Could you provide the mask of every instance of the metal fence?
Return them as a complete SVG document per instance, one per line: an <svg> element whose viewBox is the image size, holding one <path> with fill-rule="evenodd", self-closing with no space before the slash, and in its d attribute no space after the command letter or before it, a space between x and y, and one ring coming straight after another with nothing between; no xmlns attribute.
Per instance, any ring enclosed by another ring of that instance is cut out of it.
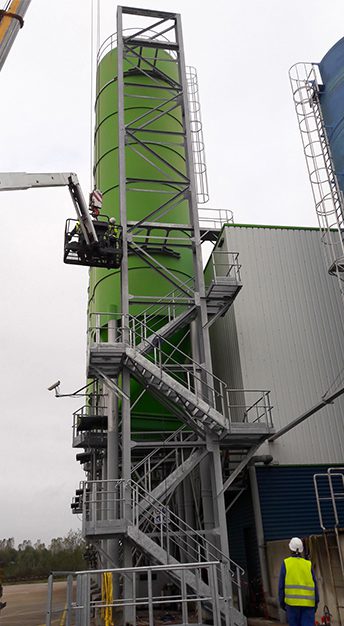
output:
<svg viewBox="0 0 344 626"><path fill-rule="evenodd" d="M216 574L217 562L202 562L204 563L177 564L72 572L54 572L50 575L48 583L48 599L46 619L46 626L51 626L59 619L65 619L65 626L88 626L103 622L105 616L118 622L117 616L123 611L129 616L131 623L136 623L140 615L151 626L167 611L175 614L180 625L203 624L205 620L215 626L221 626L223 618L226 626L230 626L230 616L226 599L219 594ZM62 579L66 580L64 597L61 597L61 584L59 594L59 600L55 601L56 583ZM119 580L119 595L115 597L111 582L113 576ZM189 584L190 576L197 580L197 589L192 589ZM98 587L101 597L93 592ZM165 583L161 591L161 580ZM155 583L159 579L159 586Z"/></svg>

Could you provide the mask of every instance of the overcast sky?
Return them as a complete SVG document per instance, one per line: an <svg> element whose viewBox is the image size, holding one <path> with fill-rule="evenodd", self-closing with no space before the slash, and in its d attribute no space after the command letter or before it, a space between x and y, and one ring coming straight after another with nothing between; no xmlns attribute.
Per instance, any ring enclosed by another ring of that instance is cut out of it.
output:
<svg viewBox="0 0 344 626"><path fill-rule="evenodd" d="M25 538L49 540L80 526L80 521L70 513L70 501L83 474L75 459L76 451L71 448L72 412L82 405L81 400L55 399L46 388L58 379L62 381L61 392L71 392L84 384L85 369L87 269L64 265L62 261L64 221L74 214L68 192L60 189L0 193L1 234L0 255L1 279L0 339L1 345L1 445L0 538L14 536L18 542ZM210 190L210 207L233 209L236 222L313 226L317 224L288 81L288 68L297 61L319 61L330 47L342 36L343 5L341 0L290 0L284 3L273 0L249 0L245 2L178 0L126 0L126 5L180 12L183 20L186 61L198 69ZM32 0L25 22L0 75L0 110L1 128L0 171L77 171L86 195L90 185L90 60L91 0ZM115 12L117 4L111 0L101 0L101 39L115 31Z"/></svg>

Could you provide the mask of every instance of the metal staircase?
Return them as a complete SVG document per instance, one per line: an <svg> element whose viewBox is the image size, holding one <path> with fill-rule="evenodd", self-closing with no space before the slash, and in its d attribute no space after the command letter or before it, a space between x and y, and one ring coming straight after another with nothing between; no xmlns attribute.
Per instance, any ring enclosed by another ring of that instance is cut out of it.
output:
<svg viewBox="0 0 344 626"><path fill-rule="evenodd" d="M241 596L241 570L229 557L227 524L224 493L246 466L256 449L272 432L271 408L268 391L232 389L213 374L209 325L228 310L241 288L240 265L236 252L213 259L204 278L201 242L218 236L223 222L233 218L227 212L200 224L196 193L206 197L198 106L193 72L188 86L179 14L118 7L117 32L101 49L99 59L116 47L113 73L118 94L116 114L109 117L117 143L112 146L118 160L118 179L108 181L110 192L118 192L119 216L111 195L103 192L103 206L110 213L115 210L121 226L123 255L114 300L105 311L98 311L94 291L112 274L104 275L90 294L86 378L95 380L103 401L75 413L73 445L91 453L88 476L74 503L75 512L82 512L84 537L98 543L111 568L115 567L114 584L120 580L116 606L123 606L123 623L134 624L137 592L144 583L135 578L137 568L146 567L150 577L156 563L179 583L183 603L199 597L207 604L214 597L220 606L213 624L245 624ZM144 290L132 279L135 262L150 278ZM133 97L147 99L145 110L126 114ZM239 460L229 473L223 474L222 460L226 452ZM101 150L95 163L96 185L104 182ZM137 14L141 26L126 31L125 22ZM166 158L170 148L179 158L177 167ZM200 145L193 147L192 123ZM135 154L135 168L130 169L128 155ZM215 570L215 581L206 573ZM101 114L95 131L100 132ZM183 604L182 621L187 622Z"/></svg>
<svg viewBox="0 0 344 626"><path fill-rule="evenodd" d="M249 435L250 444L254 443L254 434L263 441L272 428L271 409L268 391L237 390L229 389L225 382L214 375L171 342L166 337L171 327L183 329L189 320L189 316L183 313L162 326L162 331L155 332L135 316L122 316L117 342L111 343L90 344L88 373L91 377L94 366L94 354L96 354L97 374L114 376L118 376L123 367L127 368L136 379L191 428L204 434L207 430L223 438L232 433L239 435L241 430ZM231 399L235 395L234 401L235 419L231 419ZM126 333L128 337L128 343L124 344L123 337ZM104 313L103 316L109 319L111 313ZM248 395L251 401L245 401Z"/></svg>
<svg viewBox="0 0 344 626"><path fill-rule="evenodd" d="M111 353L117 356L109 360L107 351L102 352L102 341L97 345L97 380L103 380L105 386L120 394L117 384L107 376L119 376L125 368L182 422L182 426L162 440L156 443L156 447L132 466L132 475L139 481L87 481L83 488L82 502L77 504L74 511L83 513L84 535L89 539L127 536L134 543L136 548L155 562L165 565L203 559L212 560L219 557L219 550L163 503L173 498L178 488L209 454L206 443L208 433L219 440L234 454L240 454L232 473L233 480L225 476L225 489L232 486L236 469L242 471L259 445L272 432L271 409L268 392L252 392L228 389L225 383L216 377L167 339L171 328L182 330L189 324L195 312L188 311L172 317L155 332L137 317L121 316L116 339L111 345ZM104 436L102 430L107 419L105 415L85 415L85 411L77 411L74 417L74 431L77 439L82 428L89 436L88 427L95 437ZM243 625L240 582L239 576L236 594L236 608L231 602L228 606L231 623ZM91 337L108 337L105 323L99 328L90 328ZM199 582L189 572L186 582L194 592ZM183 456L176 462L176 449L183 443ZM141 443L143 451L147 443L138 441L134 442L133 455L135 459L135 444ZM111 327L111 315L106 312L107 325ZM89 360L93 358L93 344L90 343ZM255 393L254 400L246 402L246 396ZM130 484L130 499L124 493ZM90 440L84 438L85 445L91 447ZM234 421L231 414L231 399L233 404ZM107 407L102 408L103 413L107 414ZM205 586L201 593L208 594ZM98 324L102 316L97 314ZM126 334L127 344L122 340ZM166 475L167 462L170 469ZM165 471L159 474L159 467ZM233 582L231 572L229 583ZM220 610L225 614L225 606Z"/></svg>
<svg viewBox="0 0 344 626"><path fill-rule="evenodd" d="M126 534L138 548L157 562L162 564L183 562L184 558L200 558L200 552L204 551L205 538L162 503L174 496L178 487L200 464L208 454L206 438L209 432L236 454L240 451L236 467L241 473L257 448L269 435L272 429L271 410L268 392L260 392L251 402L245 402L245 397L256 392L228 389L225 383L213 375L200 364L194 361L166 338L172 326L180 330L188 324L193 313L189 311L173 318L155 333L137 317L123 315L117 333L117 341L111 345L112 352L117 351L113 364L118 377L122 369L128 369L135 378L184 424L160 443L132 468L132 475L142 475L138 482L130 481L130 515L133 521L129 523L124 511L126 498L124 491L128 484L123 481L93 481L85 483L83 499L84 534L88 539ZM157 481L158 468L166 465L178 445L178 435L184 445L184 459L179 463L172 461L169 474ZM108 353L104 351L102 358L97 363L98 376L111 386L112 382L103 371L109 372ZM231 606L232 620L240 624L239 614ZM234 481L235 468L231 475L233 479L227 478L225 487L229 488ZM188 545L192 543L192 550L182 549L185 533ZM231 397L234 407L236 422L231 418ZM208 550L204 558L209 559L215 558ZM190 586L197 584L190 574ZM127 337L127 345L122 341L125 333ZM149 492L144 488L142 483L149 485ZM101 422L93 418L95 427ZM176 528L170 526L173 518ZM209 541L206 545L216 549ZM97 352L98 357L102 353L100 348ZM93 354L91 345L89 359ZM109 324L110 313L106 315Z"/></svg>
<svg viewBox="0 0 344 626"><path fill-rule="evenodd" d="M171 509L134 481L92 481L84 483L84 533L86 537L92 537L97 520L104 517L102 507L106 502L107 513L111 512L118 526L118 532L121 533L121 523L126 524L125 511L126 494L130 499L132 514L132 522L127 524L126 533L135 546L148 556L153 563L177 565L185 562L197 563L216 562L217 589L221 598L227 598L227 607L224 599L219 608L225 617L227 608L230 610L231 621L239 626L245 623L242 612L241 577L243 570L233 561L225 556L217 547L175 514ZM190 572L184 580L190 589L207 597L210 593L209 585ZM174 575L180 577L178 570ZM104 530L104 537L108 534Z"/></svg>

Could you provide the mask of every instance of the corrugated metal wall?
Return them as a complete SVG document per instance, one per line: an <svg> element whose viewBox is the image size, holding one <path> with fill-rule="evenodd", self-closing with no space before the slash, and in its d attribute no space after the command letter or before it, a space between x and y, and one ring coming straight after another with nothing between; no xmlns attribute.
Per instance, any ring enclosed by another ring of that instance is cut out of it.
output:
<svg viewBox="0 0 344 626"><path fill-rule="evenodd" d="M343 306L335 279L327 274L319 231L312 229L296 229L261 227L227 226L224 230L223 249L239 252L243 287L231 311L214 325L211 335L216 374L234 387L271 389L275 429L278 430L318 401L341 371L344 364L344 345ZM344 396L330 406L325 408L272 444L265 444L261 451L271 453L276 461L284 464L341 463L344 459Z"/></svg>
<svg viewBox="0 0 344 626"><path fill-rule="evenodd" d="M315 474L326 474L328 466L281 466L257 467L256 469L265 541L285 539L294 536L304 537L322 533L317 506L313 478ZM327 481L319 481L320 495L329 499L321 502L321 508L324 526L328 529L333 529L335 524L333 509L329 498L330 493ZM334 489L342 496L336 500L337 511L340 524L342 524L344 518L343 483L338 479L334 484Z"/></svg>

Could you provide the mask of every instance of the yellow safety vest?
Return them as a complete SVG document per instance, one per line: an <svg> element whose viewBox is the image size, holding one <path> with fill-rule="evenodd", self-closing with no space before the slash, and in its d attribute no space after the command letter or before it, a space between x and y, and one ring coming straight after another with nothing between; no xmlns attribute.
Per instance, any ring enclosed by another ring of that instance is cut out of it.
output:
<svg viewBox="0 0 344 626"><path fill-rule="evenodd" d="M312 567L311 562L300 557L289 557L284 560L286 569L285 584L285 603L290 606L296 606L315 607L315 586L311 569Z"/></svg>

